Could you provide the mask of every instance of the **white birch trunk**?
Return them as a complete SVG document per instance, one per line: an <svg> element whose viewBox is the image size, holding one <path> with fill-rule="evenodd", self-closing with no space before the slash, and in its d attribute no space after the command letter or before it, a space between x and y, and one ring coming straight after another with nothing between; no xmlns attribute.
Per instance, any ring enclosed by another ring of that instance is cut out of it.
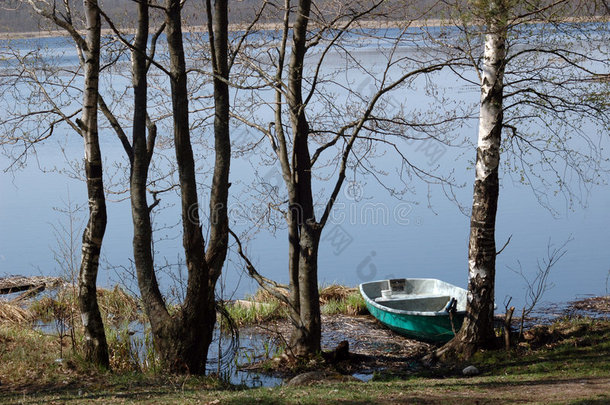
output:
<svg viewBox="0 0 610 405"><path fill-rule="evenodd" d="M452 351L462 354L466 359L479 349L493 345L495 338L493 326L496 246L495 241L495 225L499 187L498 172L500 157L500 148L503 119L503 77L506 53L505 49L507 9L506 0L492 0L489 4L489 9L484 12L488 17L485 39L484 64L481 79L481 94L475 176L468 256L469 279L468 290L467 315L462 326L455 339L438 353Z"/></svg>
<svg viewBox="0 0 610 405"><path fill-rule="evenodd" d="M97 0L83 0L86 20L86 49L82 50L85 57L84 72L83 110L80 126L85 145L85 165L87 184L89 208L89 221L83 233L81 267L79 277L79 305L85 333L85 355L88 360L104 367L109 367L108 349L103 325L97 301L97 290L96 283L99 264L99 257L107 219L102 174L102 161L98 135L97 105L98 101L100 46L101 24Z"/></svg>

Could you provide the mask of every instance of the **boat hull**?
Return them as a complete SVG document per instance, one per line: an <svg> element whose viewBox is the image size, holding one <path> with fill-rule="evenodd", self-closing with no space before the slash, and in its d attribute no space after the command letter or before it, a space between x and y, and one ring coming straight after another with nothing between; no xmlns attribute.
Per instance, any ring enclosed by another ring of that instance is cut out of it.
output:
<svg viewBox="0 0 610 405"><path fill-rule="evenodd" d="M454 335L449 315L441 315L429 316L391 313L374 306L367 303L367 308L371 314L383 324L392 330L406 337L418 340L436 343L443 343L449 341ZM460 329L464 319L464 313L456 313L453 317L453 324L456 331Z"/></svg>
<svg viewBox="0 0 610 405"><path fill-rule="evenodd" d="M465 317L466 297L468 293L464 289L436 279L396 279L392 280L383 280L360 284L360 291L371 314L387 327L398 333L407 337L428 342L441 343L448 341L454 336L454 332L460 329Z"/></svg>

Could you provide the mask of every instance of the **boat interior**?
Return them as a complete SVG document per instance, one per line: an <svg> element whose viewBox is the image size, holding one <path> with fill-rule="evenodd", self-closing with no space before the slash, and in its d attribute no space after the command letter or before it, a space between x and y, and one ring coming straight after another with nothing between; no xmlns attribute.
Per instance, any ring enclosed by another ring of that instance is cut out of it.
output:
<svg viewBox="0 0 610 405"><path fill-rule="evenodd" d="M465 310L466 302L466 291L443 281L435 279L393 279L364 283L361 287L364 293L372 300L388 308L404 311L431 312L438 312L446 310L450 304L456 305L456 310L461 311ZM453 297L458 302L452 303L451 301Z"/></svg>

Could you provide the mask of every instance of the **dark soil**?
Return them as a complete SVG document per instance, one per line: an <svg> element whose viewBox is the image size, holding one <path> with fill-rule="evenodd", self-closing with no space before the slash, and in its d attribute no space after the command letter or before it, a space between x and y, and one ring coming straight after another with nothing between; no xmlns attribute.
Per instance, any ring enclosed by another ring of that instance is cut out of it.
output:
<svg viewBox="0 0 610 405"><path fill-rule="evenodd" d="M326 365L345 374L371 374L375 371L407 372L419 370L421 366L419 360L436 347L430 344L406 338L391 331L369 315L352 316L344 315L333 315L331 316L322 316L322 350L328 353ZM255 363L247 368L253 370L272 369L272 373L277 376L288 377L309 369L319 369L323 365L314 361L309 364L297 366L286 356L269 364ZM264 325L253 326L251 332L265 334L282 341L289 341L291 325L287 320L271 321ZM332 353L343 341L347 341L349 348L349 355L347 359L334 362Z"/></svg>

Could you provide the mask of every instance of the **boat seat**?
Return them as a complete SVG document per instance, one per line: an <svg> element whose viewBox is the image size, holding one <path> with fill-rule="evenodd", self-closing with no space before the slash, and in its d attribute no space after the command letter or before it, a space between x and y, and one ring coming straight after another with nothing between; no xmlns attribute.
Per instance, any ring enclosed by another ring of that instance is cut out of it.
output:
<svg viewBox="0 0 610 405"><path fill-rule="evenodd" d="M393 293L390 297L384 298L386 297L379 297L374 299L375 302L381 302L379 303L385 302L405 300L433 299L442 298L447 298L447 302L451 297L445 294L419 294L397 293Z"/></svg>
<svg viewBox="0 0 610 405"><path fill-rule="evenodd" d="M438 294L422 295L402 294L402 297L396 293L397 297L393 296L391 298L379 299L374 300L379 304L391 309L402 311L433 312L441 312L446 308L451 300L451 296Z"/></svg>

